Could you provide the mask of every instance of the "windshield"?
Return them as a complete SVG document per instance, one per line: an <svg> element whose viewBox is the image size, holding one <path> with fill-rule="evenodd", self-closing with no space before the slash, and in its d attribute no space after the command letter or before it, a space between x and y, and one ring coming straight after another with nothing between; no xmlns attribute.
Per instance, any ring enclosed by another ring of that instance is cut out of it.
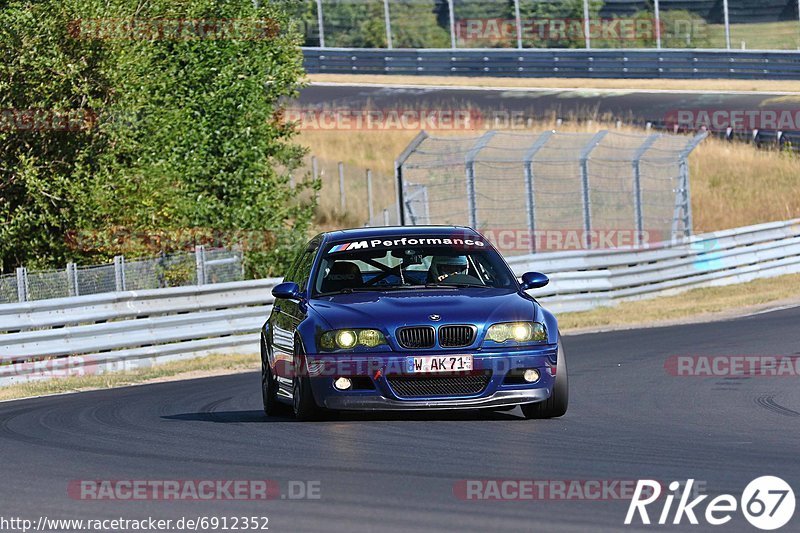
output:
<svg viewBox="0 0 800 533"><path fill-rule="evenodd" d="M516 281L498 253L482 241L441 237L421 237L415 238L365 240L329 245L317 271L313 285L313 295L324 295L350 292L394 290L429 288L495 288L516 289Z"/></svg>

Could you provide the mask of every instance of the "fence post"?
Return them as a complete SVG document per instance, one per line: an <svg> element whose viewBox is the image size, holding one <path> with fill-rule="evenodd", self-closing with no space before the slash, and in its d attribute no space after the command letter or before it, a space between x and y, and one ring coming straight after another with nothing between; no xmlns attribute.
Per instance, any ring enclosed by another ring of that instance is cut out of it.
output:
<svg viewBox="0 0 800 533"><path fill-rule="evenodd" d="M451 45L451 49L455 49L457 48L456 44L455 25L454 8L454 4L453 0L447 0L448 6L449 15L450 31Z"/></svg>
<svg viewBox="0 0 800 533"><path fill-rule="evenodd" d="M589 16L590 13L589 8L589 0L583 0L584 24L585 47L587 50L591 48L590 25L590 21Z"/></svg>
<svg viewBox="0 0 800 533"><path fill-rule="evenodd" d="M428 136L427 132L423 130L417 135L395 161L395 178L394 183L395 189L395 193L397 200L397 222L399 226L404 226L406 222L405 211L403 166L407 160Z"/></svg>
<svg viewBox="0 0 800 533"><path fill-rule="evenodd" d="M384 0L384 12L385 26L387 41L387 48L392 49L393 47L391 21L389 2L389 0Z"/></svg>
<svg viewBox="0 0 800 533"><path fill-rule="evenodd" d="M197 280L197 285L200 286L204 285L206 280L205 271L205 249L203 245L197 245L195 248L195 252Z"/></svg>
<svg viewBox="0 0 800 533"><path fill-rule="evenodd" d="M29 290L28 289L27 270L23 267L18 267L16 270L16 278L18 294L18 298L19 302L24 302L28 301Z"/></svg>
<svg viewBox="0 0 800 533"><path fill-rule="evenodd" d="M580 163L582 187L584 224L584 247L588 249L592 246L590 233L592 228L591 219L591 208L589 186L588 160L591 153L594 149L609 132L606 130L602 130L593 136L589 143L583 148L580 158Z"/></svg>
<svg viewBox="0 0 800 533"><path fill-rule="evenodd" d="M68 286L69 296L79 296L79 288L78 281L76 264L72 262L67 264L66 271Z"/></svg>
<svg viewBox="0 0 800 533"><path fill-rule="evenodd" d="M340 208L342 213L346 213L346 195L345 188L344 171L344 167L343 162L339 162L338 165L339 189L340 193Z"/></svg>
<svg viewBox="0 0 800 533"><path fill-rule="evenodd" d="M124 256L115 256L114 259L115 281L115 289L117 292L124 291L126 285L125 281L124 264Z"/></svg>
<svg viewBox="0 0 800 533"><path fill-rule="evenodd" d="M520 4L520 0L514 0L514 7L516 24L517 48L522 50L522 30L521 21Z"/></svg>
<svg viewBox="0 0 800 533"><path fill-rule="evenodd" d="M475 186L475 179L474 162L479 153L497 132L492 130L482 135L466 155L465 159L466 171L466 186L468 205L469 225L473 228L477 228L478 223L477 216L477 200Z"/></svg>
<svg viewBox="0 0 800 533"><path fill-rule="evenodd" d="M372 173L370 169L367 169L366 172L367 197L368 207L368 216L369 224L371 225L374 214L373 209L373 201L372 178Z"/></svg>
<svg viewBox="0 0 800 533"><path fill-rule="evenodd" d="M697 133L679 155L680 164L680 173L679 177L680 181L680 190L676 193L682 202L684 234L687 237L691 235L693 231L693 222L692 217L690 188L688 164L687 159L689 155L697 146L701 142L708 136L708 131ZM673 220L673 236L674 238L677 220Z"/></svg>
<svg viewBox="0 0 800 533"><path fill-rule="evenodd" d="M389 226L389 210L384 208L383 213L384 226Z"/></svg>
<svg viewBox="0 0 800 533"><path fill-rule="evenodd" d="M525 186L526 194L526 204L528 223L528 227L530 234L530 249L531 253L536 253L535 218L534 174L532 166L533 160L536 154L549 140L553 136L555 132L551 130L541 134L526 153L524 159Z"/></svg>
<svg viewBox="0 0 800 533"><path fill-rule="evenodd" d="M311 160L312 166L312 177L315 182L319 179L318 165L318 161L316 156L312 156ZM315 193L314 191L315 199L315 203L318 207L320 199L320 190L315 188Z"/></svg>
<svg viewBox="0 0 800 533"><path fill-rule="evenodd" d="M320 48L325 48L325 40L324 27L322 5L322 0L316 0L317 8L317 14L319 30Z"/></svg>
<svg viewBox="0 0 800 533"><path fill-rule="evenodd" d="M632 160L634 179L634 196L635 218L636 232L634 238L635 247L641 245L641 240L644 231L643 224L643 208L641 184L641 174L640 165L641 159L644 155L661 135L655 134L647 137L643 143L636 151Z"/></svg>
<svg viewBox="0 0 800 533"><path fill-rule="evenodd" d="M723 6L724 24L726 44L726 47L729 51L731 48L730 24L729 15L729 5L728 0L723 0Z"/></svg>
<svg viewBox="0 0 800 533"><path fill-rule="evenodd" d="M656 37L656 48L661 50L662 46L662 39L660 23L660 0L654 0L654 18Z"/></svg>

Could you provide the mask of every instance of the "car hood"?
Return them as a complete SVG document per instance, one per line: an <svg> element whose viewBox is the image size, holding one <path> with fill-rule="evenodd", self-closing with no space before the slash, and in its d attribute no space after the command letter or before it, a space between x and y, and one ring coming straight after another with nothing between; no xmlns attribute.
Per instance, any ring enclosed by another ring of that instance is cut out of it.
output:
<svg viewBox="0 0 800 533"><path fill-rule="evenodd" d="M434 289L376 292L360 292L317 298L310 301L310 306L333 328L385 327L390 329L409 325L458 323L479 325L510 321L537 320L540 312L534 300L513 290L488 288L471 289ZM434 322L430 315L439 315L440 319Z"/></svg>

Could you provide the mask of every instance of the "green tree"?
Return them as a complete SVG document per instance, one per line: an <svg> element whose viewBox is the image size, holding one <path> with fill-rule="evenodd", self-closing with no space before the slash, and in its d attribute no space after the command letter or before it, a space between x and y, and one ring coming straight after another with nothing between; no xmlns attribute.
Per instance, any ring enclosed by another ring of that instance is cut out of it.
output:
<svg viewBox="0 0 800 533"><path fill-rule="evenodd" d="M0 35L0 47L15 59L9 64L1 107L28 108L76 107L99 110L100 120L94 127L81 133L0 131L3 152L0 255L5 270L22 263L60 265L77 254L63 238L70 231L123 227L134 233L213 227L218 234L268 233L274 237L266 249L250 250L246 258L250 275L269 275L285 268L287 247L305 236L311 217L311 205L299 199L300 190L289 188L289 173L297 169L304 151L292 143L293 129L281 120L281 101L296 94L302 74L301 35L286 12L268 2L256 7L250 0L222 3L211 0L155 0L148 2L85 0L15 2L3 12L8 29ZM158 20L199 21L214 31L193 34L187 27L181 35L150 33ZM100 34L75 30L75 20L88 24L112 19L136 22L137 33L107 26ZM103 258L107 250L84 251L83 261ZM275 21L268 28L254 21ZM32 92L26 87L33 79L37 85ZM235 31L225 21L239 24Z"/></svg>

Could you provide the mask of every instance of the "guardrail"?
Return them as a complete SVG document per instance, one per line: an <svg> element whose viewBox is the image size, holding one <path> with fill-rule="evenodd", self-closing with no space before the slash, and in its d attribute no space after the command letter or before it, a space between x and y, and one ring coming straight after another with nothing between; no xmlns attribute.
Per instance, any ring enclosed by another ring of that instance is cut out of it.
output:
<svg viewBox="0 0 800 533"><path fill-rule="evenodd" d="M661 243L644 250L606 250L544 253L511 258L508 262L517 274L532 270L544 272L551 277L551 283L546 287L532 293L546 306L557 313L587 310L595 307L612 305L620 300L650 297L670 291L684 290L700 286L722 285L793 273L800 273L800 219L703 234L689 237L679 244Z"/></svg>
<svg viewBox="0 0 800 533"><path fill-rule="evenodd" d="M260 326L264 323L274 300L270 291L281 279L272 279L139 291L131 291L12 304L0 305L0 385L59 376L96 374L117 370L129 370L184 358L216 353L257 353Z"/></svg>
<svg viewBox="0 0 800 533"><path fill-rule="evenodd" d="M796 51L755 51L688 49L516 49L500 48L478 49L390 49L303 48L305 70L310 73L355 74L399 74L406 75L524 77L660 78L800 79L800 54Z"/></svg>
<svg viewBox="0 0 800 533"><path fill-rule="evenodd" d="M0 305L0 385L68 375L81 375L129 369L213 353L258 353L259 331L274 302L270 291L281 279L269 279L202 286L124 292ZM720 285L800 272L800 219L693 236L677 244L664 243L642 250L606 250L545 253L511 258L509 263L517 275L532 269L551 275L551 285L532 292L544 305L556 312L578 311L615 303L622 299L643 298L699 286Z"/></svg>

